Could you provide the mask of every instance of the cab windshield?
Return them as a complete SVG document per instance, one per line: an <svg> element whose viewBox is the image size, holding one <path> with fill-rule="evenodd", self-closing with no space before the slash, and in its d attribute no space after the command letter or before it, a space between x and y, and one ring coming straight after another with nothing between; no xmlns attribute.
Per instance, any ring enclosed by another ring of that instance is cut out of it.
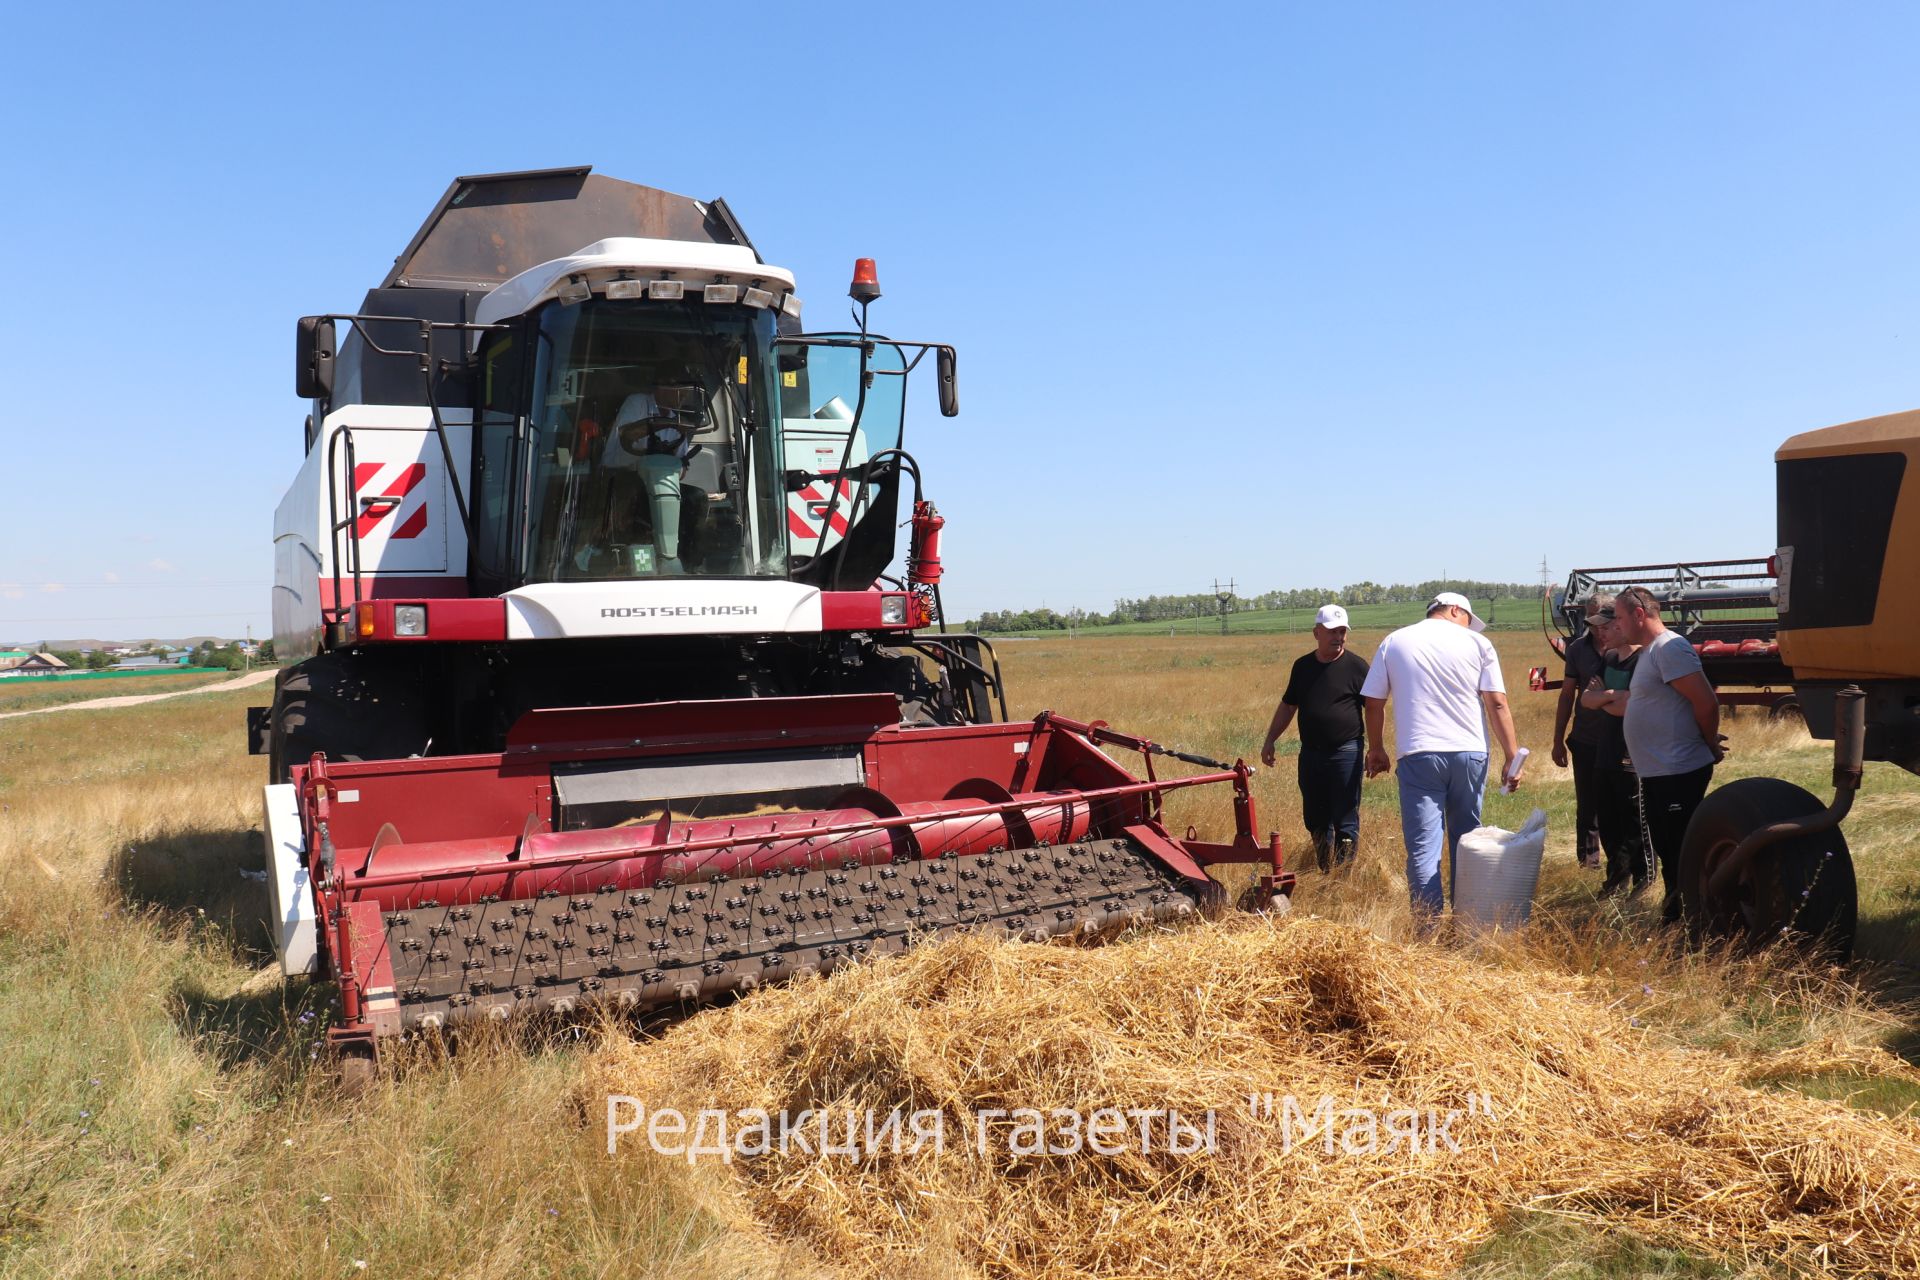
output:
<svg viewBox="0 0 1920 1280"><path fill-rule="evenodd" d="M761 576L784 577L787 568L781 501L774 372L770 356L775 320L766 310L692 302L593 299L572 305L550 304L540 318L533 375L522 570L526 581Z"/></svg>

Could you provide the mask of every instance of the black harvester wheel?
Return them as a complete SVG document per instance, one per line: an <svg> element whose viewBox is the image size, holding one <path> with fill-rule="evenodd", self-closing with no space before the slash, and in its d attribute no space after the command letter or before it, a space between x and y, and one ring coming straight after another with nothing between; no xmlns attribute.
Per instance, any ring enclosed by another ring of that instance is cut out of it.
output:
<svg viewBox="0 0 1920 1280"><path fill-rule="evenodd" d="M1856 880L1846 839L1839 828L1787 838L1756 853L1729 891L1715 895L1708 886L1715 871L1747 835L1779 821L1811 817L1828 807L1805 789L1776 778L1738 779L1712 792L1702 802L1688 827L1680 858L1681 890L1686 917L1696 941L1735 937L1750 946L1764 946L1784 938L1805 946L1810 952L1842 963L1851 957L1857 920Z"/></svg>

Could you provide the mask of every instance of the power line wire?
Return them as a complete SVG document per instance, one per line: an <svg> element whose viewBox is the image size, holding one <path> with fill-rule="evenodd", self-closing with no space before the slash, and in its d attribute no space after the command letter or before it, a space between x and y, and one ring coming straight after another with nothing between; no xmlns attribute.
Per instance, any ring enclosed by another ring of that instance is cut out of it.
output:
<svg viewBox="0 0 1920 1280"><path fill-rule="evenodd" d="M244 581L222 582L171 580L94 582L59 581L39 582L16 582L0 580L0 587L10 587L41 590L51 587L64 591L98 588L124 587L143 588L177 588L181 587L202 588L257 587L262 584L258 581Z"/></svg>
<svg viewBox="0 0 1920 1280"><path fill-rule="evenodd" d="M248 617L260 616L263 611L250 610L218 613L197 612L162 615L149 614L96 617L59 616L11 619L0 617L0 626L11 627L37 626L50 622L66 623L81 622L139 622L151 619L161 620L205 618Z"/></svg>

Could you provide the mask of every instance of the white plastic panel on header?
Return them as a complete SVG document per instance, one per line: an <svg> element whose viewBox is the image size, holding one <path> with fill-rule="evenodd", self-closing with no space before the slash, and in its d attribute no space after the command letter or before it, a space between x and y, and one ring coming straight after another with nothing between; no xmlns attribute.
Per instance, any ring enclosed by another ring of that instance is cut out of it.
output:
<svg viewBox="0 0 1920 1280"><path fill-rule="evenodd" d="M284 975L295 976L314 972L317 967L317 910L305 859L305 843L293 784L269 784L263 791L267 852L267 877L274 941Z"/></svg>
<svg viewBox="0 0 1920 1280"><path fill-rule="evenodd" d="M509 640L654 635L812 633L822 631L821 593L817 588L785 581L670 579L643 581L600 581L532 584L505 594Z"/></svg>

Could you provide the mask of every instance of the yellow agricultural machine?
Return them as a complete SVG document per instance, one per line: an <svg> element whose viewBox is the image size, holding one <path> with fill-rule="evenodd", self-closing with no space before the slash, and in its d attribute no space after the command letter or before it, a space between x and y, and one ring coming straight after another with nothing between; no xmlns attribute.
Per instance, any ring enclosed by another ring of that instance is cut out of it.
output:
<svg viewBox="0 0 1920 1280"><path fill-rule="evenodd" d="M1747 777L1722 786L1706 797L1688 828L1681 861L1683 903L1697 937L1740 935L1764 941L1787 933L1820 940L1833 955L1850 954L1857 913L1854 868L1841 825L1862 782L1864 760L1884 761L1920 774L1920 520L1920 484L1906 474L1920 468L1920 410L1810 432L1788 439L1776 453L1778 547L1771 567L1777 578L1777 641L1810 733L1835 742L1834 799L1830 805L1783 779Z"/></svg>

